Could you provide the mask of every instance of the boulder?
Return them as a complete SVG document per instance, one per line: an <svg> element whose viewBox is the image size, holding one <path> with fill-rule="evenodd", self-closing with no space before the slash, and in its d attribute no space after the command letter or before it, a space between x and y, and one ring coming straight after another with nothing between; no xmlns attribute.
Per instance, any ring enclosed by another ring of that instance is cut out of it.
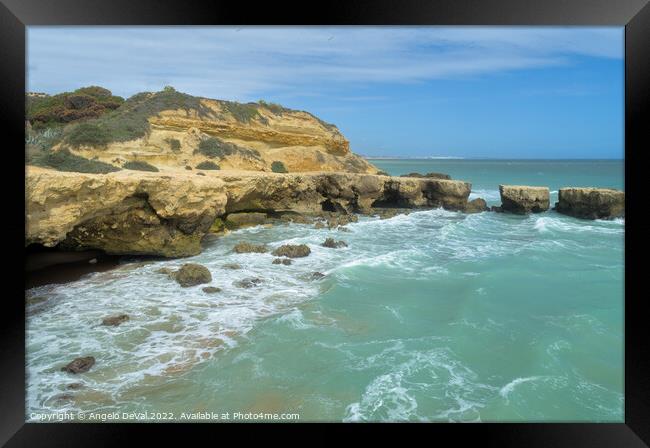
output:
<svg viewBox="0 0 650 448"><path fill-rule="evenodd" d="M183 287L188 287L211 282L212 278L210 271L206 267L199 264L191 263L184 264L175 274L174 279Z"/></svg>
<svg viewBox="0 0 650 448"><path fill-rule="evenodd" d="M203 286L202 291L208 294L212 294L217 293L221 291L221 288L210 286L206 287L204 287Z"/></svg>
<svg viewBox="0 0 650 448"><path fill-rule="evenodd" d="M295 258L304 257L308 256L311 252L310 248L306 244L295 245L283 245L274 250L272 254L279 257L284 257Z"/></svg>
<svg viewBox="0 0 650 448"><path fill-rule="evenodd" d="M481 198L477 198L473 200L468 202L466 207L464 211L467 213L477 213L481 212L488 211L488 209L487 204L485 200Z"/></svg>
<svg viewBox="0 0 650 448"><path fill-rule="evenodd" d="M273 264L277 264L290 265L292 264L292 260L288 258L275 258L272 263Z"/></svg>
<svg viewBox="0 0 650 448"><path fill-rule="evenodd" d="M107 317L102 319L102 325L107 326L117 326L129 320L130 319L128 315L126 314L120 314L116 315Z"/></svg>
<svg viewBox="0 0 650 448"><path fill-rule="evenodd" d="M75 374L87 372L95 363L95 358L91 356L81 357L75 359L61 369L61 370L66 372Z"/></svg>
<svg viewBox="0 0 650 448"><path fill-rule="evenodd" d="M264 253L268 251L267 247L264 245L256 245L251 243L245 242L241 242L234 246L233 251L237 253Z"/></svg>
<svg viewBox="0 0 650 448"><path fill-rule="evenodd" d="M499 185L499 189L502 203L501 208L504 212L508 212L517 214L538 213L548 210L550 205L550 195L548 187L523 186L507 185Z"/></svg>
<svg viewBox="0 0 650 448"><path fill-rule="evenodd" d="M347 243L343 241L337 241L332 238L327 238L321 245L321 246L329 248L334 248L347 247Z"/></svg>
<svg viewBox="0 0 650 448"><path fill-rule="evenodd" d="M597 188L561 188L559 191L559 200L555 205L555 210L559 213L583 219L609 219L625 216L625 193L621 190Z"/></svg>

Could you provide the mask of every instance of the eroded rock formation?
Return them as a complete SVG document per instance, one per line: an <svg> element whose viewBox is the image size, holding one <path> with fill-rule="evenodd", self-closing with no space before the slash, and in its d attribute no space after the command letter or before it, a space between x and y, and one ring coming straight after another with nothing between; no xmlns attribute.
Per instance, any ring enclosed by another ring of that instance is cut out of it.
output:
<svg viewBox="0 0 650 448"><path fill-rule="evenodd" d="M32 166L27 168L26 191L26 245L35 243L50 247L59 245L69 249L98 249L113 254L161 255L168 257L195 255L201 251L201 240L218 218L225 218L236 212L276 213L288 211L309 214L337 211L341 213L370 213L374 207L426 208L441 207L451 210L465 210L471 187L469 183L449 180L402 178L350 173L296 173L282 174L251 172L211 172L203 178L184 171L173 174L123 171L107 174L66 173Z"/></svg>
<svg viewBox="0 0 650 448"><path fill-rule="evenodd" d="M559 191L559 200L555 205L555 211L563 214L585 219L608 219L625 216L625 192L613 189L589 188L561 188Z"/></svg>
<svg viewBox="0 0 650 448"><path fill-rule="evenodd" d="M537 213L548 210L550 205L550 195L548 187L523 186L507 185L499 185L499 189L502 203L500 207L502 211L518 214Z"/></svg>

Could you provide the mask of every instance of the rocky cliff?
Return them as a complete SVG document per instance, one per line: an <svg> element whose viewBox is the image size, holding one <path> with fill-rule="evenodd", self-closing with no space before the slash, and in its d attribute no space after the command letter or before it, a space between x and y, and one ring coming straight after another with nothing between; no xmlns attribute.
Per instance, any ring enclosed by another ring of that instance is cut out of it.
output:
<svg viewBox="0 0 650 448"><path fill-rule="evenodd" d="M47 130L49 137L38 140L40 134L28 129L35 141L47 140L47 151L70 151L73 155L123 168L130 162L145 162L162 171L189 169L210 162L221 169L291 172L324 171L338 171L360 173L377 173L377 169L365 160L350 151L349 142L334 125L325 122L305 111L292 110L278 105L261 101L256 103L241 103L196 97L178 92L168 86L164 91L140 93L121 103L113 101L110 109L98 103L100 96L93 97L84 93L88 89L46 99L28 109L28 117L43 129L45 119L57 126Z"/></svg>
<svg viewBox="0 0 650 448"><path fill-rule="evenodd" d="M377 208L404 208L441 207L452 210L466 210L471 187L470 183L450 180L396 177L351 173L296 173L284 174L237 171L214 171L200 177L191 172L180 172L175 174L134 172L126 170L108 174L67 173L39 167L28 167L26 181L26 243L77 250L98 249L115 254L133 254L160 255L170 257L199 254L201 239L216 221L234 213L247 212L316 214L334 212L345 215L352 212L370 213Z"/></svg>

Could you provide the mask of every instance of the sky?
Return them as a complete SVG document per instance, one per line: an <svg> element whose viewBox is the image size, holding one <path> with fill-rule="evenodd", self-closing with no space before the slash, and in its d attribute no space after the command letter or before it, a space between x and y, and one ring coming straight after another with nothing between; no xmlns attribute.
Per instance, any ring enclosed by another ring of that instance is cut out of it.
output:
<svg viewBox="0 0 650 448"><path fill-rule="evenodd" d="M352 151L369 156L497 158L624 158L624 28L620 27L339 27L178 27L29 27L27 31L27 91L58 93L90 85L100 85L125 98L142 91L157 91L168 85L191 95L247 102L262 99L313 113L324 120L335 124L349 140Z"/></svg>

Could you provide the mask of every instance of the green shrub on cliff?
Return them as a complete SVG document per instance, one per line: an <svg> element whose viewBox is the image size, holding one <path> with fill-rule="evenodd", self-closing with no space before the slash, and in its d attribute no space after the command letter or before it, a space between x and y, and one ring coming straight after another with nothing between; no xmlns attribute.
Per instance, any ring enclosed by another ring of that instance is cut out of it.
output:
<svg viewBox="0 0 650 448"><path fill-rule="evenodd" d="M222 158L230 155L237 154L254 158L259 158L260 154L257 150L247 148L243 148L215 137L210 137L201 141L194 153L199 153L211 158Z"/></svg>
<svg viewBox="0 0 650 448"><path fill-rule="evenodd" d="M220 166L215 163L211 161L203 161L196 166L197 169L206 170L220 170Z"/></svg>
<svg viewBox="0 0 650 448"><path fill-rule="evenodd" d="M225 110L234 117L237 121L241 122L248 123L253 119L258 118L262 118L255 103L246 103L244 104L235 102L227 101L222 101L221 103L224 110Z"/></svg>
<svg viewBox="0 0 650 448"><path fill-rule="evenodd" d="M59 126L82 119L96 118L108 112L117 108L124 103L124 99L118 96L114 96L109 90L96 86L91 86L78 89L73 92L66 92L52 96L46 95L26 95L26 117L36 130Z"/></svg>
<svg viewBox="0 0 650 448"><path fill-rule="evenodd" d="M106 130L95 124L87 122L89 123L80 123L69 132L66 135L65 141L73 147L86 146L105 147L111 140L110 136Z"/></svg>
<svg viewBox="0 0 650 448"><path fill-rule="evenodd" d="M181 148L181 144L179 140L177 139L171 138L164 140L169 144L172 151L179 151Z"/></svg>
<svg viewBox="0 0 650 448"><path fill-rule="evenodd" d="M276 173L287 173L288 171L282 161L274 161L271 166L271 170Z"/></svg>
<svg viewBox="0 0 650 448"><path fill-rule="evenodd" d="M144 161L140 161L136 160L137 161L129 161L124 164L123 168L130 170L146 171L153 172L159 172L158 168Z"/></svg>
<svg viewBox="0 0 650 448"><path fill-rule="evenodd" d="M48 151L33 159L30 163L33 165L53 168L60 171L103 174L120 170L120 168L107 163L88 159L72 154L69 150L64 148L58 151Z"/></svg>
<svg viewBox="0 0 650 448"><path fill-rule="evenodd" d="M130 141L144 136L150 131L149 117L155 116L165 110L185 110L188 114L191 110L201 116L205 116L210 113L210 109L201 104L201 98L178 92L172 88L166 88L162 91L153 93L149 92L142 92L129 98L118 108L86 123L95 126L105 137L106 143ZM76 125L67 132L73 135L80 131L76 129L81 123Z"/></svg>

